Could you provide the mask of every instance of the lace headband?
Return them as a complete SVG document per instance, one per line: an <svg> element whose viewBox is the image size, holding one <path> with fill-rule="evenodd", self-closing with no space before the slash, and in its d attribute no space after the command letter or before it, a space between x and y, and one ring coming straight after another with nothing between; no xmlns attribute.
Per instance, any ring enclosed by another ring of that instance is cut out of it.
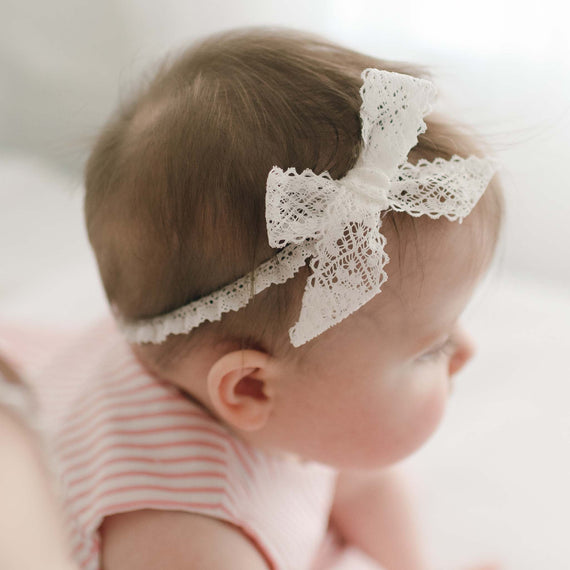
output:
<svg viewBox="0 0 570 570"><path fill-rule="evenodd" d="M248 304L252 297L273 284L285 283L309 260L311 275L307 280L298 322L289 330L292 346L300 346L346 318L379 293L387 277L384 267L390 259L385 251L386 239L381 233L381 212L390 209L416 216L426 215L434 219L444 216L451 221L462 221L471 211L487 187L496 169L495 161L471 156L465 159L455 155L449 160L437 158L432 162L422 159L415 165L406 162L407 155L426 128L423 117L429 113L437 92L432 82L407 75L367 68L362 74L363 84L360 90L362 104L360 113L363 147L355 167L341 180L332 180L328 173L316 174L308 168L299 174L293 167L284 171L275 166L269 173L266 186L266 217L269 245L282 251L241 279L170 313L150 319L127 322L118 317L119 323L128 340L135 343L161 343L171 334L187 333L205 321L219 321L224 313L238 310Z"/></svg>

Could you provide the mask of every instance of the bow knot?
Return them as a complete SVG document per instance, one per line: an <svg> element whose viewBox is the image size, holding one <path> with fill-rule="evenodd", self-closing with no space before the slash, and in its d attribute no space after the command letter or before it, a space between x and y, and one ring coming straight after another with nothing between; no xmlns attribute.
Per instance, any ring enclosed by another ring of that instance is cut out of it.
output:
<svg viewBox="0 0 570 570"><path fill-rule="evenodd" d="M385 173L378 169L367 166L360 166L352 169L339 183L349 192L354 195L358 195L366 200L374 203L382 209L386 209L389 205L388 200L388 194L390 187L390 179Z"/></svg>

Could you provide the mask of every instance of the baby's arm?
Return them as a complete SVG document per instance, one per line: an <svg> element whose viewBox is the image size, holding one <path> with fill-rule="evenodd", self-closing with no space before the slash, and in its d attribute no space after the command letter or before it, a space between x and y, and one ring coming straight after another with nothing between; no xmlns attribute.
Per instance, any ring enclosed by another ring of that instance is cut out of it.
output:
<svg viewBox="0 0 570 570"><path fill-rule="evenodd" d="M268 565L257 549L239 529L216 519L184 512L149 510L143 510L116 515L106 518L102 526L102 567L106 570L185 570L268 570Z"/></svg>
<svg viewBox="0 0 570 570"><path fill-rule="evenodd" d="M361 472L341 473L338 480L335 498L331 515L331 522L344 540L349 544L359 548L379 563L387 570L425 570L432 567L427 563L421 548L417 529L414 523L407 485L401 475L395 469L376 472ZM496 562L471 566L469 570L501 570Z"/></svg>
<svg viewBox="0 0 570 570"><path fill-rule="evenodd" d="M29 404L29 394L13 370L0 357L0 569L17 569L74 570L69 555L59 507L51 487L47 470L43 463L43 455L36 431L29 426L29 416L32 410Z"/></svg>
<svg viewBox="0 0 570 570"><path fill-rule="evenodd" d="M425 570L428 566L420 549L418 536L411 512L410 503L404 480L395 470L390 469L379 472L343 472L339 476L331 517L331 521L346 542L361 549L388 570Z"/></svg>

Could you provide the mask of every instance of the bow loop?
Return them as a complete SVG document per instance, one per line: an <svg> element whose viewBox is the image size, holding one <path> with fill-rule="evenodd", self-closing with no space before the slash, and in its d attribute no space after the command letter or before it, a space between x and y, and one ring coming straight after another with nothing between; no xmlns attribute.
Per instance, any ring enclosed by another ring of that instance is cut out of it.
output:
<svg viewBox="0 0 570 570"><path fill-rule="evenodd" d="M362 73L363 83L361 89L362 105L360 110L362 125L361 129L364 146L361 155L362 163L371 165L382 172L392 181L398 167L405 161L410 150L417 144L418 136L427 130L423 117L430 113L437 93L435 86L429 81L403 74L374 69L367 69Z"/></svg>
<svg viewBox="0 0 570 570"><path fill-rule="evenodd" d="M293 167L285 171L275 166L270 172L267 180L266 199L266 217L269 242L271 247L281 248L288 244L298 244L308 239L317 238L322 235L325 225L330 222L331 217L329 213L332 204L337 200L342 191L327 173L317 175L307 168L299 175Z"/></svg>

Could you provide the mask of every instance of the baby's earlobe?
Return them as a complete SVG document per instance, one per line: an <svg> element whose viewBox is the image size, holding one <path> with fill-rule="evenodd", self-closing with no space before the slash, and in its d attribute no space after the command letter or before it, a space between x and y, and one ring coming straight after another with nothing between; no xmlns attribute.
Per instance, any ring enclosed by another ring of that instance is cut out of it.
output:
<svg viewBox="0 0 570 570"><path fill-rule="evenodd" d="M235 351L224 355L216 361L211 368L207 378L208 393L214 409L219 416L227 423L234 428L245 431L255 431L260 429L266 424L273 407L273 388L271 378L267 367L268 355L259 351L247 350L245 351Z"/></svg>

